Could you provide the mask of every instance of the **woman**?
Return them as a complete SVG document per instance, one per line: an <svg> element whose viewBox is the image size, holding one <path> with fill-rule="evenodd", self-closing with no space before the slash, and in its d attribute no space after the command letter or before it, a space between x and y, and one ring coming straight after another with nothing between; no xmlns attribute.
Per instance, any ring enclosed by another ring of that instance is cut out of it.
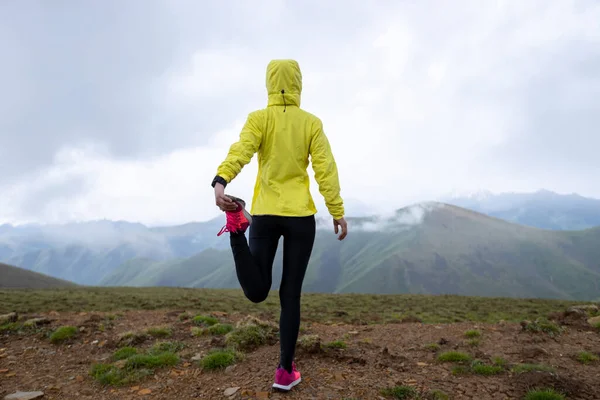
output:
<svg viewBox="0 0 600 400"><path fill-rule="evenodd" d="M302 77L298 63L293 60L273 60L267 66L266 83L268 94L268 106L264 109L250 113L240 135L239 141L231 146L225 161L219 166L213 182L216 204L226 215L226 225L218 234L229 232L238 280L247 298L257 304L267 298L272 282L272 267L280 237L284 237L283 250L283 270L279 293L281 307L280 320L280 362L275 374L274 388L289 390L301 381L301 376L293 362L300 323L300 300L302 286L315 239L315 215L317 211L310 193L307 169L310 158L320 192L324 197L329 212L333 218L334 230L341 241L347 236L347 224L344 218L344 208L341 196L337 167L320 120L300 108ZM225 188L251 159L258 152L259 169L253 196L251 214L245 210L245 202L241 199L224 194ZM244 232L250 225L249 246Z"/></svg>

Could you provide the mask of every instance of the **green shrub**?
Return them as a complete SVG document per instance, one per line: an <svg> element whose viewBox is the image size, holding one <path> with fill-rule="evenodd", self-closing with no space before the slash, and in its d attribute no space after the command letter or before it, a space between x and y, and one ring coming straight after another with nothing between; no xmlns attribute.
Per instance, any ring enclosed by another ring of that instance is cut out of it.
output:
<svg viewBox="0 0 600 400"><path fill-rule="evenodd" d="M344 341L340 340L336 340L325 344L324 346L327 348L336 349L345 349L347 348L347 344Z"/></svg>
<svg viewBox="0 0 600 400"><path fill-rule="evenodd" d="M269 339L268 333L263 327L255 325L248 325L239 328L227 334L226 339L227 345L242 351L249 351L267 343L268 337Z"/></svg>
<svg viewBox="0 0 600 400"><path fill-rule="evenodd" d="M173 334L171 328L167 327L151 327L145 332L149 335L156 338L162 338L169 337Z"/></svg>
<svg viewBox="0 0 600 400"><path fill-rule="evenodd" d="M524 398L524 400L565 400L566 398L565 396L559 393L552 389L545 389L541 390L532 390L528 392Z"/></svg>
<svg viewBox="0 0 600 400"><path fill-rule="evenodd" d="M122 369L110 364L96 364L91 367L90 375L102 385L119 386L127 385L138 381L147 376L152 375L152 371L148 369L126 370Z"/></svg>
<svg viewBox="0 0 600 400"><path fill-rule="evenodd" d="M218 323L219 322L217 318L211 316L197 315L192 320L195 325L202 326L206 326L206 327L214 325Z"/></svg>
<svg viewBox="0 0 600 400"><path fill-rule="evenodd" d="M551 321L544 319L539 319L535 321L525 325L525 330L530 332L537 333L545 333L552 337L560 335L563 331L563 328Z"/></svg>
<svg viewBox="0 0 600 400"><path fill-rule="evenodd" d="M116 361L127 359L134 355L138 354L138 350L136 348L130 347L123 347L118 350L113 354L112 358L115 362Z"/></svg>
<svg viewBox="0 0 600 400"><path fill-rule="evenodd" d="M481 336L481 332L477 330L469 330L465 332L465 337L473 339L473 338L477 338Z"/></svg>
<svg viewBox="0 0 600 400"><path fill-rule="evenodd" d="M234 350L230 349L225 349L223 350L215 349L210 351L207 355L200 360L199 364L203 369L210 370L216 370L223 369L233 364L238 360L238 356Z"/></svg>
<svg viewBox="0 0 600 400"><path fill-rule="evenodd" d="M149 354L157 355L163 353L176 353L180 351L185 348L185 344L181 342L170 342L160 342L153 345L148 351Z"/></svg>
<svg viewBox="0 0 600 400"><path fill-rule="evenodd" d="M503 367L506 367L507 364L506 360L501 357L495 357L492 359L492 363L495 365Z"/></svg>
<svg viewBox="0 0 600 400"><path fill-rule="evenodd" d="M218 323L214 325L213 325L208 328L207 327L207 332L212 335L225 335L233 331L233 326L229 324L226 324Z"/></svg>
<svg viewBox="0 0 600 400"><path fill-rule="evenodd" d="M78 329L73 326L61 326L52 333L50 337L50 341L55 344L64 342L75 337L78 333Z"/></svg>
<svg viewBox="0 0 600 400"><path fill-rule="evenodd" d="M125 366L126 369L140 369L144 368L149 369L154 369L166 366L171 366L175 365L179 362L179 358L176 354L169 352L164 352L157 354L138 354L134 355L127 359Z"/></svg>
<svg viewBox="0 0 600 400"><path fill-rule="evenodd" d="M443 353L438 356L438 361L443 362L467 362L471 360L471 358L468 354L456 351L449 351Z"/></svg>
<svg viewBox="0 0 600 400"><path fill-rule="evenodd" d="M583 364L588 364L596 362L600 359L597 355L584 351L577 353L577 361L578 361Z"/></svg>
<svg viewBox="0 0 600 400"><path fill-rule="evenodd" d="M381 393L384 396L388 396L398 400L407 399L413 399L417 397L417 392L415 388L408 386L395 386L397 387L387 388L382 390Z"/></svg>
<svg viewBox="0 0 600 400"><path fill-rule="evenodd" d="M431 400L448 400L450 399L448 395L442 391L440 390L433 390L429 392L429 397L427 397Z"/></svg>

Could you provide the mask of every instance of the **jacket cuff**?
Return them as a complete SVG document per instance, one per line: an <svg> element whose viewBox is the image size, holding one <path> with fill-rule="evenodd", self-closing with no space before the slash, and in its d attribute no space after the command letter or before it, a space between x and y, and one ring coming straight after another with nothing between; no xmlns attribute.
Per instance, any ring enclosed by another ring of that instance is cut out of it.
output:
<svg viewBox="0 0 600 400"><path fill-rule="evenodd" d="M212 187L214 188L217 183L219 183L223 185L225 188L227 185L227 181L223 178L217 175L213 180L211 184Z"/></svg>

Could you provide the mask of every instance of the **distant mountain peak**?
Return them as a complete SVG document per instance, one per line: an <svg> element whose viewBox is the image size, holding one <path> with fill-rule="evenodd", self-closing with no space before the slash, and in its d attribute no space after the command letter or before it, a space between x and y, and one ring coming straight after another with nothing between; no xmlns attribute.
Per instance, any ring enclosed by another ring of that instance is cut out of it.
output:
<svg viewBox="0 0 600 400"><path fill-rule="evenodd" d="M472 200L482 201L494 196L494 193L486 189L479 189L481 190L469 191L461 191L457 190L453 191L446 197L451 199L462 198L466 198Z"/></svg>

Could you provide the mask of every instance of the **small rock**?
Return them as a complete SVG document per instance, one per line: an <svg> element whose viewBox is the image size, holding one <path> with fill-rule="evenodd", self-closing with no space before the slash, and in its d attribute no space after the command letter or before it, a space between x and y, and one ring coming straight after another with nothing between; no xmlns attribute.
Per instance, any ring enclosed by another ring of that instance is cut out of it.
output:
<svg viewBox="0 0 600 400"><path fill-rule="evenodd" d="M234 370L236 366L235 365L231 365L225 368L225 373L230 373L234 371L232 370Z"/></svg>
<svg viewBox="0 0 600 400"><path fill-rule="evenodd" d="M138 392L138 395L147 395L152 393L153 392L149 389L143 389Z"/></svg>
<svg viewBox="0 0 600 400"><path fill-rule="evenodd" d="M6 314L3 315L0 315L0 325L4 325L4 324L16 322L18 318L18 314L14 312Z"/></svg>
<svg viewBox="0 0 600 400"><path fill-rule="evenodd" d="M125 367L127 360L118 360L120 361L116 361L114 364L117 368L122 369Z"/></svg>
<svg viewBox="0 0 600 400"><path fill-rule="evenodd" d="M428 365L427 363L423 362L417 362L417 365L423 367Z"/></svg>
<svg viewBox="0 0 600 400"><path fill-rule="evenodd" d="M97 340L95 340L90 343L93 345L95 345L99 343L99 341Z"/></svg>
<svg viewBox="0 0 600 400"><path fill-rule="evenodd" d="M202 359L202 357L203 357L201 353L198 353L194 355L191 359L191 361L198 361Z"/></svg>
<svg viewBox="0 0 600 400"><path fill-rule="evenodd" d="M44 393L40 391L35 391L37 392L17 392L13 394L8 395L4 397L4 400L32 400L42 398L44 395Z"/></svg>
<svg viewBox="0 0 600 400"><path fill-rule="evenodd" d="M259 399L269 399L269 392L257 392L256 394L256 398Z"/></svg>
<svg viewBox="0 0 600 400"><path fill-rule="evenodd" d="M225 389L224 394L224 395L229 397L230 396L234 395L240 388L241 387L232 387Z"/></svg>

